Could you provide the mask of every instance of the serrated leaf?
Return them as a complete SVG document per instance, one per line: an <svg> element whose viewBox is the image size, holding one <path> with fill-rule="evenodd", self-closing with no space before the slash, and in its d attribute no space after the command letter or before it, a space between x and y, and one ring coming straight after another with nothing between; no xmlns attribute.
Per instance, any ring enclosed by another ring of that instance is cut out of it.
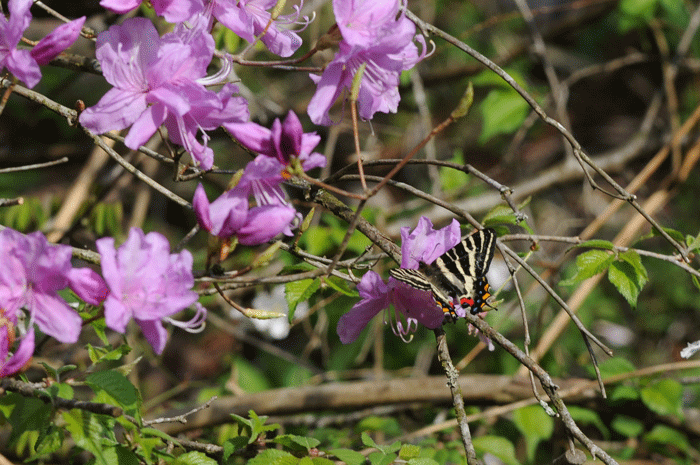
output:
<svg viewBox="0 0 700 465"><path fill-rule="evenodd" d="M57 451L62 447L64 439L64 434L62 429L49 424L49 427L44 429L38 437L35 447L35 454L28 458L26 462L34 461L44 456L47 456Z"/></svg>
<svg viewBox="0 0 700 465"><path fill-rule="evenodd" d="M508 134L514 132L524 121L528 113L530 108L526 101L515 91L511 89L492 89L481 103L479 107L483 122L481 135L479 135L478 142L483 145L493 137L500 134Z"/></svg>
<svg viewBox="0 0 700 465"><path fill-rule="evenodd" d="M515 448L513 444L505 438L493 436L481 436L473 440L473 444L479 456L485 453L489 453L495 456L504 463L510 465L519 465L520 462L515 458Z"/></svg>
<svg viewBox="0 0 700 465"><path fill-rule="evenodd" d="M217 461L209 457L205 453L194 451L183 454L176 459L172 464L175 465L216 465L219 463Z"/></svg>
<svg viewBox="0 0 700 465"><path fill-rule="evenodd" d="M644 430L644 426L642 422L635 418L623 415L616 415L611 422L611 428L618 433L626 437L631 438L638 437Z"/></svg>
<svg viewBox="0 0 700 465"><path fill-rule="evenodd" d="M601 250L589 250L577 256L576 261L576 274L569 279L561 281L559 285L569 285L576 284L592 277L606 270L614 261L614 256L611 254Z"/></svg>
<svg viewBox="0 0 700 465"><path fill-rule="evenodd" d="M266 449L256 456L247 462L247 465L294 465L300 460L288 452L276 449Z"/></svg>
<svg viewBox="0 0 700 465"><path fill-rule="evenodd" d="M641 398L645 405L651 410L661 415L673 415L679 418L683 419L682 404L682 397L683 389L681 384L674 380L670 379L665 379L640 389Z"/></svg>
<svg viewBox="0 0 700 465"><path fill-rule="evenodd" d="M100 465L110 465L114 463L111 456L104 451L109 447L117 445L114 436L114 420L105 416L100 420L97 415L81 410L73 409L69 411L63 412L62 416L65 422L65 428L71 435L77 446L92 453L95 458L95 462Z"/></svg>
<svg viewBox="0 0 700 465"><path fill-rule="evenodd" d="M365 457L360 453L356 451L349 449L333 449L328 451L328 453L333 455L340 460L344 462L348 465L361 465L365 463Z"/></svg>
<svg viewBox="0 0 700 465"><path fill-rule="evenodd" d="M640 275L632 265L625 261L614 261L608 269L608 279L613 284L632 307L636 307L637 299L643 285L646 281L646 278Z"/></svg>
<svg viewBox="0 0 700 465"><path fill-rule="evenodd" d="M273 442L280 444L288 448L298 450L304 450L308 451L309 449L317 447L320 443L320 441L314 438L307 437L290 434L285 434L277 436L273 439Z"/></svg>
<svg viewBox="0 0 700 465"><path fill-rule="evenodd" d="M634 269L638 278L637 282L640 288L644 286L648 280L648 276L647 271L642 262L640 255L636 251L632 250L625 251L627 252L619 254L618 258L622 260L631 265Z"/></svg>
<svg viewBox="0 0 700 465"><path fill-rule="evenodd" d="M224 460L228 460L229 457L235 452L244 448L248 445L248 437L242 436L237 436L226 441L223 445L223 456Z"/></svg>
<svg viewBox="0 0 700 465"><path fill-rule="evenodd" d="M309 299L319 288L321 282L319 278L313 279L306 279L285 284L285 295L289 308L289 322L293 320L294 313L298 304Z"/></svg>
<svg viewBox="0 0 700 465"><path fill-rule="evenodd" d="M101 391L105 393L114 405L121 407L125 412L133 416L139 417L140 398L139 393L130 381L122 374L114 370L106 370L93 373L87 376L86 383L97 395Z"/></svg>
<svg viewBox="0 0 700 465"><path fill-rule="evenodd" d="M420 453L421 449L420 447L412 444L403 444L399 452L399 457L403 460L407 460L418 457Z"/></svg>

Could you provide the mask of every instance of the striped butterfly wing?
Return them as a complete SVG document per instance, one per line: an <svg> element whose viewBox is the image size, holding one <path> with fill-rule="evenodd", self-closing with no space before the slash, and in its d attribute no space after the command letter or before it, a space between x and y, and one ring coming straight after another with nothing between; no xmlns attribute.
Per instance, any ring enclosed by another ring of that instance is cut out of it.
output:
<svg viewBox="0 0 700 465"><path fill-rule="evenodd" d="M443 254L430 266L431 272L436 279L440 281L442 286L450 290L449 295L454 296L463 308L469 309L472 314L481 312L491 294L489 292L489 285L485 275L491 263L495 251L496 237L495 231L490 228L485 228L467 237L454 247Z"/></svg>
<svg viewBox="0 0 700 465"><path fill-rule="evenodd" d="M398 268L389 271L390 275L396 279L420 290L431 291L436 302L445 313L449 313L453 319L457 318L454 309L453 299L456 298L464 309L468 309L474 314L480 312L490 296L488 282L484 276L494 255L496 234L492 228L487 228L469 236L439 257L430 265L422 263L419 270Z"/></svg>

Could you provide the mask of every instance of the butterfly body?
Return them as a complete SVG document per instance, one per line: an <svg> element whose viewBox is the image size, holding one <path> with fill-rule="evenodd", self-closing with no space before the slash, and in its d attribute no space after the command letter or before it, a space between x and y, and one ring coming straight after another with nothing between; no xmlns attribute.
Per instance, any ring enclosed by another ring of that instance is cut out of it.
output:
<svg viewBox="0 0 700 465"><path fill-rule="evenodd" d="M396 279L418 289L431 292L436 303L445 313L450 315L453 319L457 318L454 308L454 301L458 301L460 306L474 314L481 312L491 294L489 292L490 287L485 275L488 269L494 254L496 236L494 230L489 227L466 237L454 247L443 254L430 264L420 263L418 270L401 268L389 270L390 275Z"/></svg>

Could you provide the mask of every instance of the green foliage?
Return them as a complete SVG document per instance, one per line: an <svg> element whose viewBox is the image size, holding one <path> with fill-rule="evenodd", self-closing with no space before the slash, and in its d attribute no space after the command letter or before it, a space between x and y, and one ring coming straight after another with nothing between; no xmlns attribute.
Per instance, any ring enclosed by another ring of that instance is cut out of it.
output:
<svg viewBox="0 0 700 465"><path fill-rule="evenodd" d="M106 370L93 373L87 376L86 383L96 394L95 401L115 405L121 407L126 414L136 417L140 416L140 409L141 403L140 394L129 380L122 374L115 370Z"/></svg>
<svg viewBox="0 0 700 465"><path fill-rule="evenodd" d="M505 438L496 436L485 435L474 439L473 441L475 449L479 455L486 453L492 454L504 463L508 465L519 465L520 462L517 459L515 455L515 448L513 444Z"/></svg>
<svg viewBox="0 0 700 465"><path fill-rule="evenodd" d="M565 280L560 281L560 284L565 286L577 284L607 270L609 280L632 307L636 306L638 296L648 279L648 275L639 255L636 251L632 250L616 254L608 252L610 246L607 241L598 241L593 244L607 250L594 249L584 252L576 257L576 271L575 275Z"/></svg>
<svg viewBox="0 0 700 465"><path fill-rule="evenodd" d="M479 105L479 109L482 117L483 125L481 134L479 138L479 143L484 144L496 135L512 133L521 126L529 111L530 107L517 92L511 89L492 89Z"/></svg>
<svg viewBox="0 0 700 465"><path fill-rule="evenodd" d="M637 437L644 431L644 426L642 422L635 418L624 415L616 415L611 422L611 428L616 432L626 437L632 438L633 437Z"/></svg>
<svg viewBox="0 0 700 465"><path fill-rule="evenodd" d="M526 442L528 458L531 463L534 460L536 449L539 443L550 438L554 429L554 421L538 404L521 408L513 412L513 421L518 429L524 437Z"/></svg>
<svg viewBox="0 0 700 465"><path fill-rule="evenodd" d="M306 279L290 282L285 285L285 297L287 301L289 309L288 317L290 322L292 322L296 308L299 303L307 301L309 298L319 290L321 282L320 278L315 278L313 279Z"/></svg>
<svg viewBox="0 0 700 465"><path fill-rule="evenodd" d="M248 444L251 444L256 441L258 437L269 431L273 431L280 428L279 424L266 425L267 416L258 416L252 409L249 413L249 420L235 414L230 414L235 421L242 429L243 435L248 436Z"/></svg>
<svg viewBox="0 0 700 465"><path fill-rule="evenodd" d="M651 410L661 415L672 415L682 420L683 419L682 404L682 399L683 389L681 384L674 380L670 379L665 379L641 388L641 398L645 405Z"/></svg>

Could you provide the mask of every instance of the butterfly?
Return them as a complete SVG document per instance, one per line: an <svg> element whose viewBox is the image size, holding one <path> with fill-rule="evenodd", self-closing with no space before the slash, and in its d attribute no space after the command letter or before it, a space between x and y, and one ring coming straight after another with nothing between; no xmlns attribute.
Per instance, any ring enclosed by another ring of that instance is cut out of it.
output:
<svg viewBox="0 0 700 465"><path fill-rule="evenodd" d="M431 265L421 262L418 270L412 269L398 268L389 270L389 274L396 279L420 290L430 291L435 301L445 314L449 314L454 321L458 318L454 308L454 300L457 300L462 308L474 314L480 313L491 295L489 291L490 287L485 275L490 265L494 254L496 239L495 231L489 227L468 236L455 246L440 256Z"/></svg>

